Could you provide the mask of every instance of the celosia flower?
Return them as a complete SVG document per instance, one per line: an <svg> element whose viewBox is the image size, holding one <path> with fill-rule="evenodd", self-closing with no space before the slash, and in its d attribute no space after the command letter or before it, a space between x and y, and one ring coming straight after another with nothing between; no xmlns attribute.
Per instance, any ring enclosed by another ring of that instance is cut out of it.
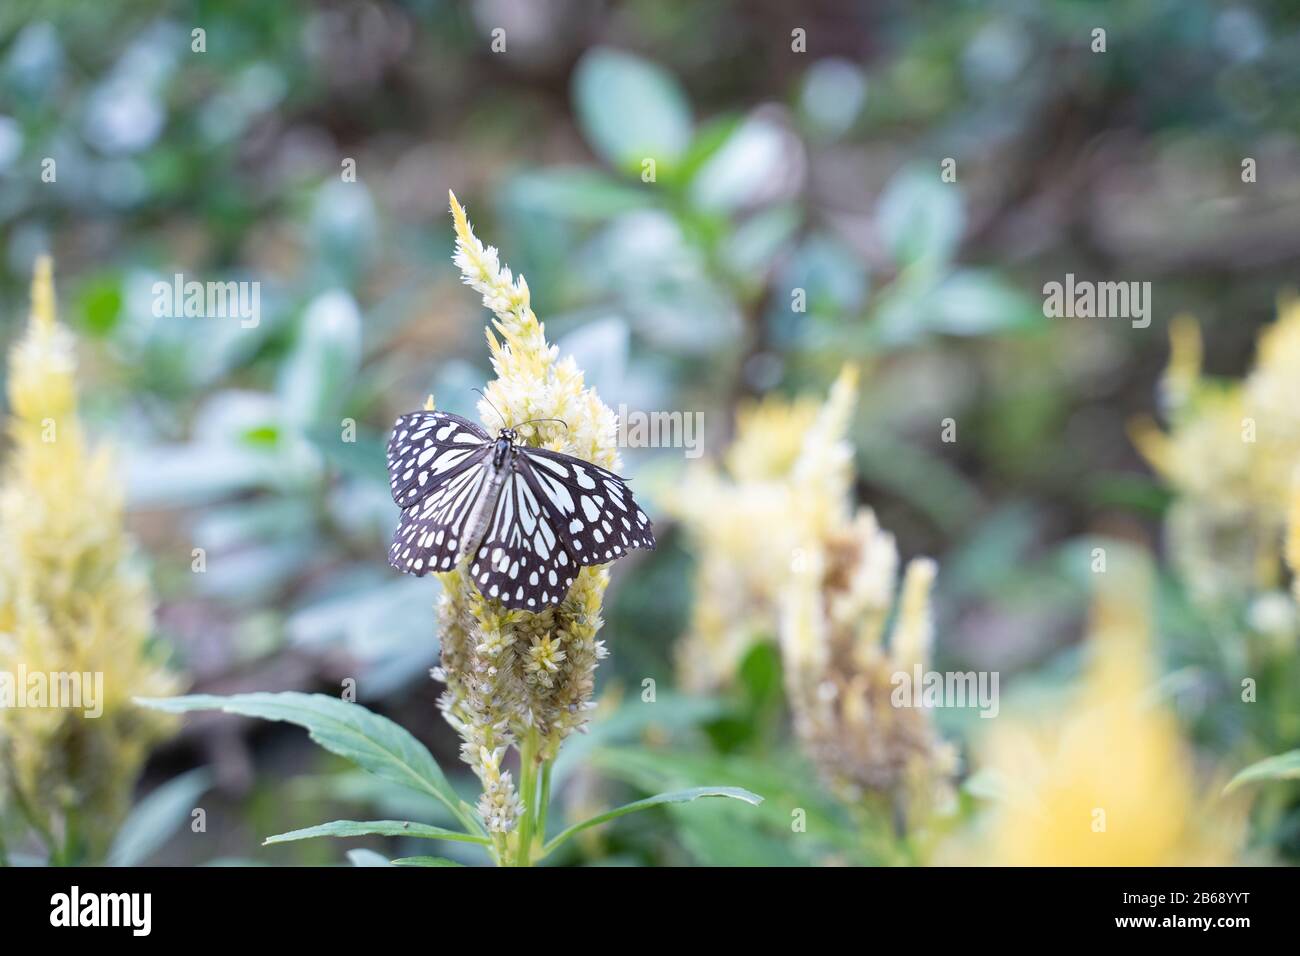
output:
<svg viewBox="0 0 1300 956"><path fill-rule="evenodd" d="M538 613L510 611L484 597L459 570L439 574L444 588L440 608L442 661L434 676L447 684L439 707L463 738L462 757L474 770L484 787L478 810L495 840L499 859L528 858L531 834L508 835L539 811L538 772L544 774L564 738L585 726L591 710L595 668L607 651L596 635L602 625L601 604L609 578L604 567L582 567L563 603ZM616 472L619 468L616 415L585 383L573 357L561 359L531 308L527 284L500 263L496 249L484 246L476 237L455 196L450 197L457 236L456 260L465 282L479 292L495 317L486 334L497 378L489 384L479 410L482 420L499 428L498 412L511 424L547 417L567 423L541 422L521 427L520 441L579 457ZM511 745L521 750L521 779L518 785L500 763Z"/></svg>
<svg viewBox="0 0 1300 956"><path fill-rule="evenodd" d="M1156 674L1151 658L1151 572L1145 560L1099 575L1089 642L1090 658L1081 686L1058 719L1021 721L1004 713L982 748L981 768L997 781L1000 795L982 832L955 852L952 862L1010 865L1209 865L1229 863L1240 835L1241 818L1234 806L1211 803L1217 786L1197 787L1191 754L1182 739L1174 716L1149 696Z"/></svg>
<svg viewBox="0 0 1300 956"><path fill-rule="evenodd" d="M939 736L926 708L895 705L896 676L928 668L933 629L928 597L937 567L931 559L915 558L907 565L893 633L886 643L885 626L894 602L898 556L893 538L879 528L871 510L863 509L849 526L830 535L824 548L815 547L793 572L783 603L781 638L787 690L797 735L828 785L846 801L856 804L872 793L889 797L895 809L910 808L914 817L950 803L952 779L957 769L957 752Z"/></svg>
<svg viewBox="0 0 1300 956"><path fill-rule="evenodd" d="M124 813L136 775L150 746L168 732L173 718L134 706L131 697L171 694L177 682L149 658L145 648L151 631L152 600L145 577L133 561L132 544L124 532L122 492L106 451L89 454L76 412L74 339L56 320L50 260L43 258L36 265L29 325L9 356L10 450L0 491L0 669L8 673L102 675L102 714L87 718L84 709L0 707L0 747L4 751L0 793L7 793L9 806L36 818L28 821L56 842L56 860L98 857Z"/></svg>
<svg viewBox="0 0 1300 956"><path fill-rule="evenodd" d="M806 398L791 402L771 397L738 411L736 437L725 456L722 470L706 462L692 469L679 489L665 493L662 504L679 518L695 546L698 564L690 629L676 650L680 684L692 691L704 691L731 683L740 661L757 641L776 641L777 604L802 533L794 518L792 473L822 407L817 400Z"/></svg>
<svg viewBox="0 0 1300 956"><path fill-rule="evenodd" d="M802 401L789 406L774 399L741 413L737 441L728 455L726 476L704 465L671 501L698 546L700 566L693 628L678 653L683 682L694 687L725 685L754 641L778 638L796 734L829 786L851 804L881 794L899 810L908 807L917 813L946 801L956 766L956 752L939 737L926 709L893 706L894 674L928 664L932 632L928 593L936 571L934 562L922 558L909 562L892 637L886 633L898 580L899 559L894 539L880 529L870 509L854 510L852 450L846 438L857 389L857 371L849 366L837 378L824 405Z"/></svg>
<svg viewBox="0 0 1300 956"><path fill-rule="evenodd" d="M1300 463L1300 299L1283 303L1278 321L1261 334L1255 366L1241 382L1205 380L1201 373L1202 344L1195 321L1182 317L1171 326L1171 360L1162 385L1162 399L1171 429L1164 433L1147 420L1136 422L1132 430L1136 446L1178 495L1167 516L1174 559L1199 598L1210 603L1229 595L1267 591L1278 586L1280 567L1280 542L1285 524L1293 472Z"/></svg>

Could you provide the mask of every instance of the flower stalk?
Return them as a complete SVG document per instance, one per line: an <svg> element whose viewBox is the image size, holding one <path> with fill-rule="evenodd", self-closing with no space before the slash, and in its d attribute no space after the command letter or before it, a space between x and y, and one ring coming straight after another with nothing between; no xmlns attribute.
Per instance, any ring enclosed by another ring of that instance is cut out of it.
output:
<svg viewBox="0 0 1300 956"><path fill-rule="evenodd" d="M439 611L442 659L433 676L447 685L438 706L462 738L461 758L474 770L484 788L477 810L492 839L498 864L530 866L545 840L546 805L550 796L550 767L566 737L584 728L593 707L594 671L607 650L597 636L602 625L601 606L609 575L603 567L582 567L564 602L537 613L505 609L499 602L484 597L460 569L440 574L443 590ZM531 308L528 284L501 263L496 249L478 240L461 205L449 196L457 237L455 259L465 283L478 291L494 318L485 334L497 378L488 384L478 410L483 421L496 422L499 413L509 425L544 418L519 428L521 442L579 457L611 470L619 470L616 414L584 383L583 374L571 357L562 360ZM510 749L519 753L518 779L502 765Z"/></svg>

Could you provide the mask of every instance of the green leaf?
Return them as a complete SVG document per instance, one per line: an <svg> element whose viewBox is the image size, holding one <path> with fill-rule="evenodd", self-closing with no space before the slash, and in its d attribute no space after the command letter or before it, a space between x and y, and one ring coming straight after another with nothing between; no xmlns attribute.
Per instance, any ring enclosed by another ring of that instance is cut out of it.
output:
<svg viewBox="0 0 1300 956"><path fill-rule="evenodd" d="M404 729L389 719L373 713L360 705L324 695L286 692L282 693L253 693L230 696L200 695L155 699L136 699L141 705L173 713L207 710L215 710L275 721L282 721L302 726L319 745L382 778L432 795L450 809L468 828L481 832L481 826L470 809L457 795L429 751Z"/></svg>
<svg viewBox="0 0 1300 956"><path fill-rule="evenodd" d="M782 170L791 163L789 136L774 120L762 117L750 117L734 128L724 144L695 170L688 193L693 206L698 209L730 213L759 201L774 180L779 181Z"/></svg>
<svg viewBox="0 0 1300 956"><path fill-rule="evenodd" d="M372 835L412 837L422 839L437 839L486 845L491 842L485 837L449 830L439 827L411 822L389 820L364 822L340 820L274 835L265 839L262 845L268 845L322 837L337 837L341 838Z"/></svg>
<svg viewBox="0 0 1300 956"><path fill-rule="evenodd" d="M303 317L297 341L282 370L279 389L288 420L297 425L323 424L327 421L334 425L348 391L352 386L361 353L361 316L355 301L347 292L335 289L322 294L311 302Z"/></svg>
<svg viewBox="0 0 1300 956"><path fill-rule="evenodd" d="M386 439L365 433L350 441L341 441L341 430L337 422L308 428L304 434L326 461L344 473L361 479L386 480L387 471L385 461Z"/></svg>
<svg viewBox="0 0 1300 956"><path fill-rule="evenodd" d="M718 153L731 138L743 121L743 117L736 115L728 115L708 121L695 135L688 149L684 155L676 175L681 182L689 183L700 169Z"/></svg>
<svg viewBox="0 0 1300 956"><path fill-rule="evenodd" d="M626 172L639 172L644 159L655 159L658 175L676 165L691 143L692 125L689 102L682 88L672 76L658 66L637 56L606 48L598 48L586 53L574 72L573 95L577 119L591 147L612 166Z"/></svg>
<svg viewBox="0 0 1300 956"><path fill-rule="evenodd" d="M648 208L653 205L653 193L615 179L605 172L575 167L559 167L521 173L512 178L507 188L507 195L512 205L526 215L543 216L578 222L602 222L627 212Z"/></svg>
<svg viewBox="0 0 1300 956"><path fill-rule="evenodd" d="M1224 794L1230 793L1239 787L1249 783L1286 779L1300 779L1300 748L1288 752L1270 757L1253 764L1236 774L1223 790Z"/></svg>
<svg viewBox="0 0 1300 956"><path fill-rule="evenodd" d="M643 702L639 696L625 702L616 710L589 725L587 733L571 736L560 751L553 767L552 782L556 789L599 748L639 740L652 727L660 735L677 735L727 714L727 705L718 699L660 691L654 703Z"/></svg>
<svg viewBox="0 0 1300 956"><path fill-rule="evenodd" d="M212 785L212 775L206 768L199 768L178 776L159 786L136 805L119 829L105 861L111 866L138 866L153 853L190 817L197 799Z"/></svg>
<svg viewBox="0 0 1300 956"><path fill-rule="evenodd" d="M1042 312L1021 292L1007 285L998 277L987 271L969 269L956 271L938 285L927 299L926 307L928 314L927 327L935 331L952 335L975 336L1028 327L1042 321Z"/></svg>
<svg viewBox="0 0 1300 956"><path fill-rule="evenodd" d="M728 839L784 845L784 851L773 851L770 858L779 865L793 857L806 864L837 854L859 862L886 862L883 855L863 851L864 834L892 828L892 821L869 818L851 821L800 756L782 751L769 752L760 758L626 747L599 749L588 762L603 773L649 792L688 787L705 780L721 780L764 795L762 805L746 810L722 801L697 809L669 807L682 843L705 865L750 865L754 858L742 848L723 848ZM801 810L807 831L791 839L792 811ZM752 831L752 837L738 836Z"/></svg>
<svg viewBox="0 0 1300 956"><path fill-rule="evenodd" d="M393 859L391 863L395 866L428 867L463 867L464 864L446 858L427 856L416 856Z"/></svg>
<svg viewBox="0 0 1300 956"><path fill-rule="evenodd" d="M890 180L881 196L877 210L878 227L896 260L903 265L921 262L933 265L943 264L951 258L964 229L964 216L959 188L955 184L941 182L937 171L909 168L901 171Z"/></svg>
<svg viewBox="0 0 1300 956"><path fill-rule="evenodd" d="M661 805L683 803L709 797L725 797L740 800L756 807L764 798L740 787L696 787L689 789L660 794L630 803L595 816L567 828L546 844L543 850L543 857L577 833L625 815Z"/></svg>
<svg viewBox="0 0 1300 956"><path fill-rule="evenodd" d="M706 780L725 780L730 784L763 794L765 800L755 812L774 826L788 833L790 811L797 807L806 810L809 833L829 833L837 829L838 802L830 797L802 761L773 753L763 758L686 752L681 750L653 750L642 747L605 747L591 754L588 762L603 773L646 791L675 790L699 785Z"/></svg>
<svg viewBox="0 0 1300 956"><path fill-rule="evenodd" d="M756 814L746 813L731 801L714 801L695 807L672 807L668 808L676 838L701 866L762 867L806 865L809 861L800 857L796 851L806 849L811 842L791 839L788 833L768 826Z"/></svg>
<svg viewBox="0 0 1300 956"><path fill-rule="evenodd" d="M116 276L109 274L92 279L83 286L78 297L78 302L85 327L92 335L103 336L111 332L117 325L122 311L123 299L120 279Z"/></svg>

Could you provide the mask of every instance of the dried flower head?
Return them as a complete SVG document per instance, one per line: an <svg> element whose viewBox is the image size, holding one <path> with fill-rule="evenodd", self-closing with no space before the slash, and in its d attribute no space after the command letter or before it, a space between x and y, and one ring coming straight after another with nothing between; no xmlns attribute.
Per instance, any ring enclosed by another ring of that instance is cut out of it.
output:
<svg viewBox="0 0 1300 956"><path fill-rule="evenodd" d="M796 734L828 785L851 804L875 794L916 811L947 802L956 765L956 752L937 735L928 710L893 706L894 674L928 662L933 630L928 596L937 566L926 558L908 563L892 636L887 631L898 584L899 557L893 537L881 530L871 509L854 510L852 448L846 438L857 392L857 370L846 366L823 403L767 401L743 412L725 476L706 466L691 476L672 503L701 552L696 610L679 658L684 683L696 687L725 685L754 641L776 638L779 643Z"/></svg>
<svg viewBox="0 0 1300 956"><path fill-rule="evenodd" d="M870 509L862 509L848 527L834 534L792 573L784 602L780 629L787 691L797 735L829 787L843 799L854 804L875 793L888 797L897 809L910 808L915 817L951 803L951 782L957 770L957 751L940 737L926 708L896 705L896 676L928 668L933 631L929 594L937 567L931 559L917 558L907 564L893 632L886 638L886 624L895 605L898 557L893 537L880 529Z"/></svg>
<svg viewBox="0 0 1300 956"><path fill-rule="evenodd" d="M66 674L102 681L101 715L87 718L84 708L0 707L0 746L4 752L0 791L33 814L52 816L39 826L74 828L91 859L101 851L123 814L138 770L150 746L168 732L173 718L134 706L131 697L165 695L176 691L176 681L148 657L152 602L146 579L132 559L132 543L124 532L122 493L106 451L88 452L77 414L74 343L71 333L56 321L51 262L43 257L36 265L30 322L9 356L10 450L0 494L0 671L43 675Z"/></svg>

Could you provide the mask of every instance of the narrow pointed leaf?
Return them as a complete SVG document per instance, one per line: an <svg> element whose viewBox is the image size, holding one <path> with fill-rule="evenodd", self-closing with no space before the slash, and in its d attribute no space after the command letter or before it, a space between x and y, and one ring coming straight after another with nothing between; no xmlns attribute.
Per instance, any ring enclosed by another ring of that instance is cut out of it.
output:
<svg viewBox="0 0 1300 956"><path fill-rule="evenodd" d="M452 788L440 767L426 748L398 724L359 705L321 694L284 693L253 693L228 696L202 695L136 700L141 705L173 713L206 710L216 710L269 720L293 723L306 729L314 741L329 751L345 758L379 777L432 795L446 805L467 827L477 830L481 827Z"/></svg>
<svg viewBox="0 0 1300 956"><path fill-rule="evenodd" d="M1228 783L1223 792L1227 794L1246 784L1271 780L1300 778L1300 748L1262 760L1242 770Z"/></svg>
<svg viewBox="0 0 1300 956"><path fill-rule="evenodd" d="M446 858L427 856L416 856L393 859L391 863L396 866L429 867L463 867L464 864Z"/></svg>
<svg viewBox="0 0 1300 956"><path fill-rule="evenodd" d="M262 844L267 845L321 837L352 837L370 835L399 836L487 844L487 838L423 824L403 821L356 821L340 820L279 834L266 838Z"/></svg>
<svg viewBox="0 0 1300 956"><path fill-rule="evenodd" d="M573 825L563 831L545 845L543 855L548 854L572 836L583 830L609 821L625 815L665 804L684 803L707 797L725 797L740 800L755 806L761 803L763 798L743 788L725 786L721 787L698 787L655 795L608 811Z"/></svg>
<svg viewBox="0 0 1300 956"><path fill-rule="evenodd" d="M199 768L183 774L161 785L136 805L119 829L107 857L109 866L136 866L141 864L190 819L197 800L212 785L212 774L205 768Z"/></svg>

